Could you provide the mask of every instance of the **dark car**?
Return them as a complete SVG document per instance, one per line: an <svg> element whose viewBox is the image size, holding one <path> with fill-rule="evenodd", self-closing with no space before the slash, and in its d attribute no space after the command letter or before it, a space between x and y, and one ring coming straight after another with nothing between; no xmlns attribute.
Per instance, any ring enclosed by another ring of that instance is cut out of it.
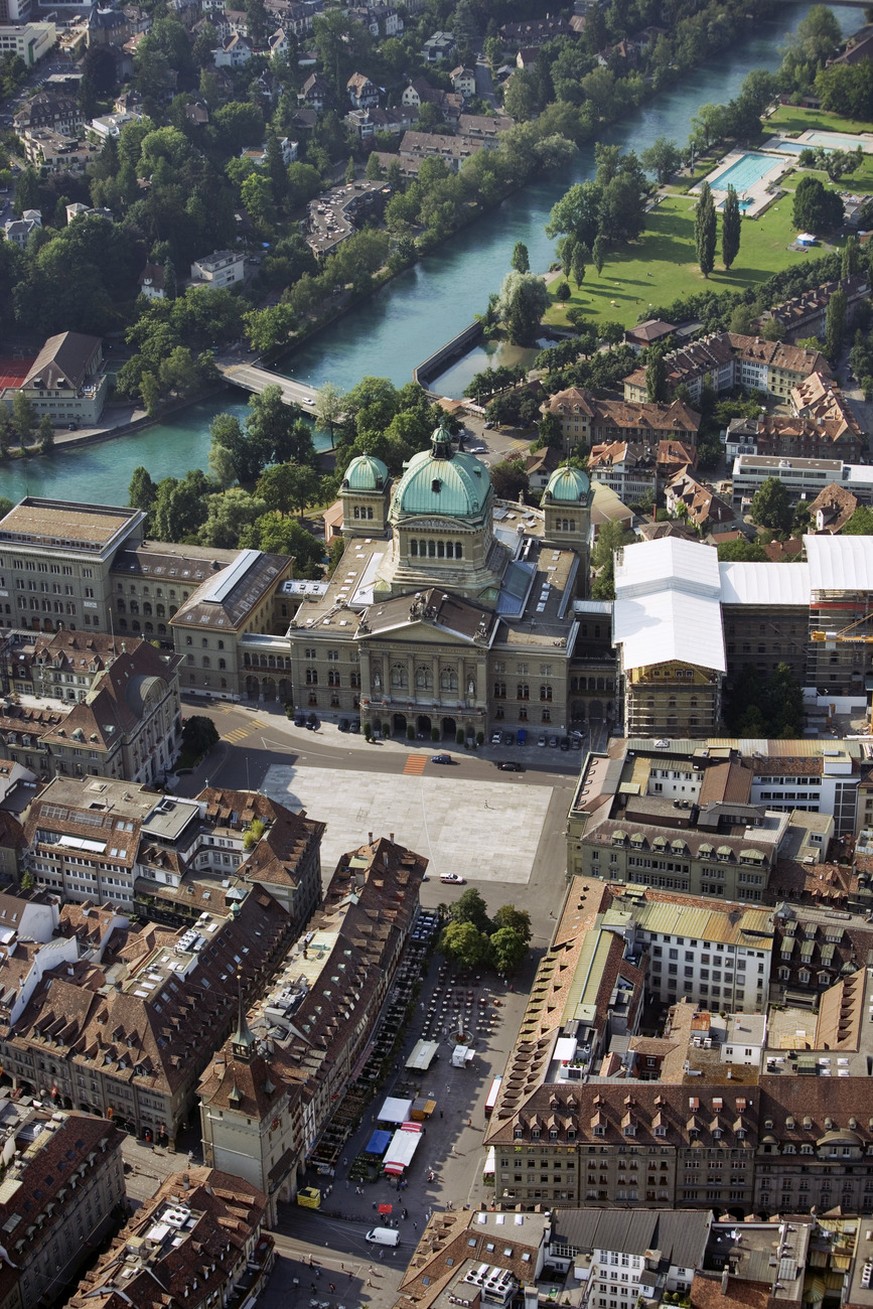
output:
<svg viewBox="0 0 873 1309"><path fill-rule="evenodd" d="M350 730L350 721L346 718L340 718L338 725L338 730L343 733L348 733Z"/></svg>
<svg viewBox="0 0 873 1309"><path fill-rule="evenodd" d="M314 713L310 713L307 717L306 722L306 726L307 730L316 731L320 726L318 717Z"/></svg>
<svg viewBox="0 0 873 1309"><path fill-rule="evenodd" d="M350 732L353 734L359 734L361 730L361 726L360 719L356 718L351 721L350 728Z"/></svg>
<svg viewBox="0 0 873 1309"><path fill-rule="evenodd" d="M512 731L504 731L502 734L502 743L505 745L511 745L515 744L515 733Z"/></svg>
<svg viewBox="0 0 873 1309"><path fill-rule="evenodd" d="M570 747L570 743L569 738L565 736L560 739L559 746L561 751L568 751Z"/></svg>
<svg viewBox="0 0 873 1309"><path fill-rule="evenodd" d="M451 765L455 762L449 754L444 753L440 753L431 757L431 763L438 765Z"/></svg>
<svg viewBox="0 0 873 1309"><path fill-rule="evenodd" d="M295 713L294 720L295 726L302 727L306 727L306 716L301 712Z"/></svg>
<svg viewBox="0 0 873 1309"><path fill-rule="evenodd" d="M516 761L504 761L497 764L499 771L520 772L524 771L522 764Z"/></svg>

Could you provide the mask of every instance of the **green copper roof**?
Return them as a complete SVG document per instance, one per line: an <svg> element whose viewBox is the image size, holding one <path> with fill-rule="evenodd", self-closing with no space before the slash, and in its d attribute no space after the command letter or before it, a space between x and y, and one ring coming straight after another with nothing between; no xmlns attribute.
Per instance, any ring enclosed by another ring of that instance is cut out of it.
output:
<svg viewBox="0 0 873 1309"><path fill-rule="evenodd" d="M490 489L490 479L486 467L473 455L454 452L447 432L441 425L434 431L430 450L418 453L411 459L395 493L394 507L396 513L406 515L433 514L456 517L472 517L481 513Z"/></svg>
<svg viewBox="0 0 873 1309"><path fill-rule="evenodd" d="M546 495L550 495L554 501L570 503L576 503L588 497L590 490L590 478L583 470L566 465L557 469L550 478L546 490Z"/></svg>
<svg viewBox="0 0 873 1309"><path fill-rule="evenodd" d="M377 458L366 454L355 457L351 462L346 470L344 478L344 484L349 489L355 491L368 491L381 490L387 484L388 476L388 470L385 464Z"/></svg>

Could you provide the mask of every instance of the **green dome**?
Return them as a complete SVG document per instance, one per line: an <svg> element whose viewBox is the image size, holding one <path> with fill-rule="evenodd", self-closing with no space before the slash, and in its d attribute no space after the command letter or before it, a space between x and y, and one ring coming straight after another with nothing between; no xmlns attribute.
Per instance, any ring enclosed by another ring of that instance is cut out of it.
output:
<svg viewBox="0 0 873 1309"><path fill-rule="evenodd" d="M434 431L430 450L420 452L411 459L395 492L394 515L434 515L462 518L476 517L481 514L491 488L488 470L475 456L453 451L449 434L441 425Z"/></svg>
<svg viewBox="0 0 873 1309"><path fill-rule="evenodd" d="M387 466L378 458L368 455L360 455L353 459L346 470L343 481L344 488L354 491L373 491L382 490L386 485L389 477Z"/></svg>
<svg viewBox="0 0 873 1309"><path fill-rule="evenodd" d="M565 503L577 503L587 498L590 492L590 478L583 470L567 465L557 469L550 477L545 494L554 501Z"/></svg>

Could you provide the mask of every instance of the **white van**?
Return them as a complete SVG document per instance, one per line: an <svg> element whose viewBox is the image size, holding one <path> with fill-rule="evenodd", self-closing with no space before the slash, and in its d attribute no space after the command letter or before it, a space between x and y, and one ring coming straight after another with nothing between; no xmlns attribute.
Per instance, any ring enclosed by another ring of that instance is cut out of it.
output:
<svg viewBox="0 0 873 1309"><path fill-rule="evenodd" d="M380 1245L394 1247L398 1246L400 1241L400 1234L399 1230L377 1226L366 1234L366 1241Z"/></svg>

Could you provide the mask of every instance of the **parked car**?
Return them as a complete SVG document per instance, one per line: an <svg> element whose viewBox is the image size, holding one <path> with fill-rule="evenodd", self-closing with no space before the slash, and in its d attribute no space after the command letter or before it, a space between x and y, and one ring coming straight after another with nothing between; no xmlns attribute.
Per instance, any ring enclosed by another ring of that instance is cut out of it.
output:
<svg viewBox="0 0 873 1309"><path fill-rule="evenodd" d="M558 740L557 736L550 736L548 742L550 748L558 748Z"/></svg>
<svg viewBox="0 0 873 1309"><path fill-rule="evenodd" d="M461 885L465 884L466 879L455 873L445 873L440 875L440 881L444 883Z"/></svg>
<svg viewBox="0 0 873 1309"><path fill-rule="evenodd" d="M545 747L547 743L546 735L542 734L538 738L537 745L538 743L538 747Z"/></svg>
<svg viewBox="0 0 873 1309"><path fill-rule="evenodd" d="M350 724L348 718L340 718L338 725L338 730L343 733L348 733L350 730Z"/></svg>
<svg viewBox="0 0 873 1309"><path fill-rule="evenodd" d="M519 772L524 772L523 765L516 761L503 761L497 765L500 771Z"/></svg>
<svg viewBox="0 0 873 1309"><path fill-rule="evenodd" d="M451 765L455 763L454 759L448 754L442 752L431 757L431 763L438 765Z"/></svg>
<svg viewBox="0 0 873 1309"><path fill-rule="evenodd" d="M513 745L515 742L515 735L513 731L504 731L502 734L502 743L505 745Z"/></svg>
<svg viewBox="0 0 873 1309"><path fill-rule="evenodd" d="M570 743L569 738L565 736L560 739L559 746L561 751L568 751L570 747Z"/></svg>
<svg viewBox="0 0 873 1309"><path fill-rule="evenodd" d="M502 737L501 732L497 731L492 733L491 740L491 745L497 745L501 744Z"/></svg>
<svg viewBox="0 0 873 1309"><path fill-rule="evenodd" d="M353 734L359 734L361 730L360 718L356 718L351 721L350 728L350 732Z"/></svg>

